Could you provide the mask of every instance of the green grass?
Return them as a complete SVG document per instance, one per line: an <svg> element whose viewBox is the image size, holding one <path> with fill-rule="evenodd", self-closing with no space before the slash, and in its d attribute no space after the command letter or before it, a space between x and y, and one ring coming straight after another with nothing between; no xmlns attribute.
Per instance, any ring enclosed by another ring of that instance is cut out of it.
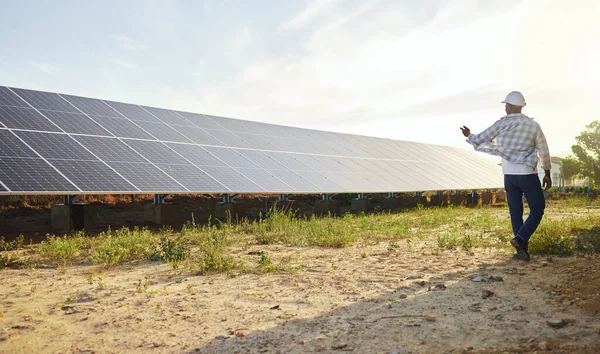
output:
<svg viewBox="0 0 600 354"><path fill-rule="evenodd" d="M274 262L269 255L263 254L257 263L244 264L240 257L233 255L230 250L233 245L276 245L280 246L342 248L358 245L362 247L383 242L388 242L391 246L404 239L410 251L412 243L422 239L433 240L436 251L455 250L471 252L476 248L511 249L508 242L512 237L507 208L434 207L416 209L399 213L364 214L358 215L347 214L341 217L298 217L296 213L274 208L256 221L218 222L215 218L207 225L197 225L193 218L177 233L167 227L156 234L144 228L109 230L95 237L79 233L73 235L57 236L50 235L37 249L37 254L43 261L63 268L77 262L88 262L108 269L124 263L152 261L169 263L174 270L183 265L195 274L207 274L213 272L245 272L264 273L294 269L287 262ZM584 198L573 198L568 200L551 200L543 221L531 239L530 250L531 254L550 255L570 255L576 252L600 252L600 225L592 211L584 208L590 202ZM23 238L10 242L0 239L0 268L14 265L23 261L17 253L22 248Z"/></svg>

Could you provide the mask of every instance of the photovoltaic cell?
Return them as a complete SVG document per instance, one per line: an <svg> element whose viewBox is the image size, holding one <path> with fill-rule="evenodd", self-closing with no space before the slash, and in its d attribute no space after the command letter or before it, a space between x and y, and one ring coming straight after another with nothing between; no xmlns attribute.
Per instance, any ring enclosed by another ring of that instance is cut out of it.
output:
<svg viewBox="0 0 600 354"><path fill-rule="evenodd" d="M71 181L77 185L83 192L137 192L138 190L124 179L103 163L99 161L58 160L47 160Z"/></svg>
<svg viewBox="0 0 600 354"><path fill-rule="evenodd" d="M272 158L261 151L255 150L235 150L240 154L247 159L264 169L285 169L287 168L276 161Z"/></svg>
<svg viewBox="0 0 600 354"><path fill-rule="evenodd" d="M0 159L0 181L5 185L13 192L54 192L77 193L79 190L56 171L51 166L41 159L37 158L16 158L4 157Z"/></svg>
<svg viewBox="0 0 600 354"><path fill-rule="evenodd" d="M108 162L109 165L117 172L142 191L157 193L164 192L189 192L188 190L176 182L169 176L158 168L151 164L147 163L135 163L113 162Z"/></svg>
<svg viewBox="0 0 600 354"><path fill-rule="evenodd" d="M265 190L260 187L256 184L244 176L239 172L230 167L221 167L214 166L210 167L203 168L204 171L227 187L230 191L247 192L264 192Z"/></svg>
<svg viewBox="0 0 600 354"><path fill-rule="evenodd" d="M43 157L46 158L50 158L76 160L97 160L94 156L87 151L71 137L65 134L17 131L16 134L26 143Z"/></svg>
<svg viewBox="0 0 600 354"><path fill-rule="evenodd" d="M0 130L0 156L5 157L38 157L34 152L8 130Z"/></svg>
<svg viewBox="0 0 600 354"><path fill-rule="evenodd" d="M264 136L260 136L255 134L245 133L236 133L237 137L238 136L250 144L253 148L263 150L271 150L276 151L281 150L272 144L268 141L268 137Z"/></svg>
<svg viewBox="0 0 600 354"><path fill-rule="evenodd" d="M117 138L110 138L86 136L73 136L73 138L83 145L91 152L103 161L130 162L136 163L137 162L146 163L147 161L132 149Z"/></svg>
<svg viewBox="0 0 600 354"><path fill-rule="evenodd" d="M231 132L245 132L248 130L243 126L243 122L237 119L228 118L215 116L204 114L204 116L213 121L217 123L225 129Z"/></svg>
<svg viewBox="0 0 600 354"><path fill-rule="evenodd" d="M287 153L281 152L265 152L266 155L270 157L277 162L285 167L290 170L310 170L310 167L304 164L294 157L295 155Z"/></svg>
<svg viewBox="0 0 600 354"><path fill-rule="evenodd" d="M238 167L249 168L257 168L258 166L251 161L247 159L234 149L227 148L209 147L204 147L204 149L208 151L217 158L222 161L229 166L236 168Z"/></svg>
<svg viewBox="0 0 600 354"><path fill-rule="evenodd" d="M151 107L141 106L142 108L150 113L166 124L172 125L189 126L196 126L182 116L173 111L159 108L155 108Z"/></svg>
<svg viewBox="0 0 600 354"><path fill-rule="evenodd" d="M213 121L204 115L195 113L184 112L178 111L174 111L185 118L196 126L206 129L210 129L221 130L226 129Z"/></svg>
<svg viewBox="0 0 600 354"><path fill-rule="evenodd" d="M207 130L208 133L222 142L227 146L231 147L244 148L252 148L254 147L238 136L231 132L222 130Z"/></svg>
<svg viewBox="0 0 600 354"><path fill-rule="evenodd" d="M202 167L207 166L226 166L226 164L215 157L209 152L201 147L196 145L182 144L166 143L170 148L175 151L181 155L186 157L192 164Z"/></svg>
<svg viewBox="0 0 600 354"><path fill-rule="evenodd" d="M274 175L274 176L292 186L296 192L311 193L317 193L323 191L323 190L319 188L295 172L287 170L268 170L268 172Z"/></svg>
<svg viewBox="0 0 600 354"><path fill-rule="evenodd" d="M50 131L57 132L61 131L60 129L39 113L35 109L29 108L14 107L4 106L0 106L0 120L7 128L20 129L44 131Z"/></svg>
<svg viewBox="0 0 600 354"><path fill-rule="evenodd" d="M190 165L159 164L159 168L183 185L191 192L202 192L225 193L231 191L197 167Z"/></svg>
<svg viewBox="0 0 600 354"><path fill-rule="evenodd" d="M30 106L6 87L0 86L0 106L8 106L21 107L25 107L29 108Z"/></svg>
<svg viewBox="0 0 600 354"><path fill-rule="evenodd" d="M79 113L79 111L56 93L42 92L23 89L12 89L15 93L26 101L32 106L37 109L51 110L65 112L70 112Z"/></svg>
<svg viewBox="0 0 600 354"><path fill-rule="evenodd" d="M123 118L122 116L109 106L102 101L102 100L90 98L74 96L61 94L61 96L84 113L99 116L114 117L119 118Z"/></svg>
<svg viewBox="0 0 600 354"><path fill-rule="evenodd" d="M135 123L142 128L151 135L158 140L162 141L179 142L192 142L177 131L173 129L169 126L162 123L157 123L139 121Z"/></svg>
<svg viewBox="0 0 600 354"><path fill-rule="evenodd" d="M318 187L324 191L337 192L343 192L344 188L337 184L332 181L321 174L315 171L309 170L303 171L293 171L312 184Z"/></svg>
<svg viewBox="0 0 600 354"><path fill-rule="evenodd" d="M150 135L144 131L137 125L130 121L126 119L98 116L90 115L91 118L104 128L115 136L120 137L126 138L149 139L154 140L154 138Z"/></svg>
<svg viewBox="0 0 600 354"><path fill-rule="evenodd" d="M277 178L272 174L262 169L258 168L238 168L237 170L245 176L259 185L262 189L266 191L279 192L294 192L295 190L291 187L282 181Z"/></svg>
<svg viewBox="0 0 600 354"><path fill-rule="evenodd" d="M92 135L111 136L111 133L104 129L87 116L85 114L39 110L43 115L67 133L84 134Z"/></svg>
<svg viewBox="0 0 600 354"><path fill-rule="evenodd" d="M160 142L154 141L130 140L123 140L123 142L132 148L144 157L153 163L160 164L158 163L169 164L189 164L186 160L166 145Z"/></svg>
<svg viewBox="0 0 600 354"><path fill-rule="evenodd" d="M123 103L110 101L104 101L104 102L129 119L136 121L157 122L161 121L148 112L137 105Z"/></svg>
<svg viewBox="0 0 600 354"><path fill-rule="evenodd" d="M195 143L204 145L221 146L225 146L225 144L221 142L201 128L195 127L182 126L172 125L171 127L187 138Z"/></svg>

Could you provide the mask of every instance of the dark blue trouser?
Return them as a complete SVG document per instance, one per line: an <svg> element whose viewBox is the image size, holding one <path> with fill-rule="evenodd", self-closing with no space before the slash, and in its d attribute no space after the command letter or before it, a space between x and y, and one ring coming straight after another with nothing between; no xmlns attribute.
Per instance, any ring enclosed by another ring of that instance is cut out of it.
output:
<svg viewBox="0 0 600 354"><path fill-rule="evenodd" d="M541 221L544 213L545 205L545 200L544 193L539 178L537 174L532 174L528 175L504 175L504 180L505 188L514 236L522 239L527 243ZM523 213L524 209L523 202L523 195L525 195L530 209L530 213L527 219L523 223Z"/></svg>

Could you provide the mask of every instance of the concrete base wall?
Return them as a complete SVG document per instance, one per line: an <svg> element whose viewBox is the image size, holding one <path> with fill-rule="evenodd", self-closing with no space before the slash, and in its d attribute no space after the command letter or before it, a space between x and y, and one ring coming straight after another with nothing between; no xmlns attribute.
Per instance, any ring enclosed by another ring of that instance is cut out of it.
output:
<svg viewBox="0 0 600 354"><path fill-rule="evenodd" d="M459 193L455 194L449 195L449 204L453 206L457 206L464 205L466 200L466 195L463 193Z"/></svg>
<svg viewBox="0 0 600 354"><path fill-rule="evenodd" d="M340 215L340 208L341 204L340 200L317 200L315 203L315 215L327 215L329 214L334 215Z"/></svg>
<svg viewBox="0 0 600 354"><path fill-rule="evenodd" d="M63 232L68 232L85 230L87 231L92 230L95 226L95 209L93 206L86 204L74 204L72 205L56 204L51 206L51 225L53 229Z"/></svg>
<svg viewBox="0 0 600 354"><path fill-rule="evenodd" d="M351 204L351 212L356 213L367 213L373 211L374 207L374 204L373 199L352 199Z"/></svg>
<svg viewBox="0 0 600 354"><path fill-rule="evenodd" d="M215 205L215 217L223 221L227 221L229 220L234 221L242 219L247 217L247 205L244 203L228 203L220 202Z"/></svg>
<svg viewBox="0 0 600 354"><path fill-rule="evenodd" d="M394 198L387 198L383 199L383 210L395 210L399 208L401 204L401 199L397 197L392 197Z"/></svg>
<svg viewBox="0 0 600 354"><path fill-rule="evenodd" d="M494 203L495 201L495 193L491 192L482 192L480 196L482 206L483 205L489 205Z"/></svg>
<svg viewBox="0 0 600 354"><path fill-rule="evenodd" d="M440 207L449 205L448 204L448 195L443 195L445 194L439 195L435 194L437 195L432 195L430 196L429 205L431 206L435 206Z"/></svg>
<svg viewBox="0 0 600 354"><path fill-rule="evenodd" d="M153 223L157 225L167 225L174 226L178 217L179 207L174 204L146 204L144 207L144 221Z"/></svg>
<svg viewBox="0 0 600 354"><path fill-rule="evenodd" d="M504 191L499 191L494 194L496 194L496 198L495 202L498 203L505 202L507 201L506 196L506 192Z"/></svg>
<svg viewBox="0 0 600 354"><path fill-rule="evenodd" d="M474 195L470 193L469 192L466 196L466 205L469 207L473 207L480 206L481 204L481 198L480 194L476 194Z"/></svg>

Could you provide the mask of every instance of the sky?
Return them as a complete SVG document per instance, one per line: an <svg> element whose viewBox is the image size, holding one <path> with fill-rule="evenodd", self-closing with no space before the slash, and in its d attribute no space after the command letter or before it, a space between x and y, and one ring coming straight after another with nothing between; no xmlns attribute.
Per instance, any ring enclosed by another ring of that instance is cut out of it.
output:
<svg viewBox="0 0 600 354"><path fill-rule="evenodd" d="M521 90L528 102L523 112L541 124L553 155L566 155L585 126L600 117L600 24L600 1L594 0L368 0L297 0L83 1L12 1L3 2L0 14L0 85L63 93L271 123L469 148L458 127L466 125L476 134L504 115L503 99L511 90Z"/></svg>

